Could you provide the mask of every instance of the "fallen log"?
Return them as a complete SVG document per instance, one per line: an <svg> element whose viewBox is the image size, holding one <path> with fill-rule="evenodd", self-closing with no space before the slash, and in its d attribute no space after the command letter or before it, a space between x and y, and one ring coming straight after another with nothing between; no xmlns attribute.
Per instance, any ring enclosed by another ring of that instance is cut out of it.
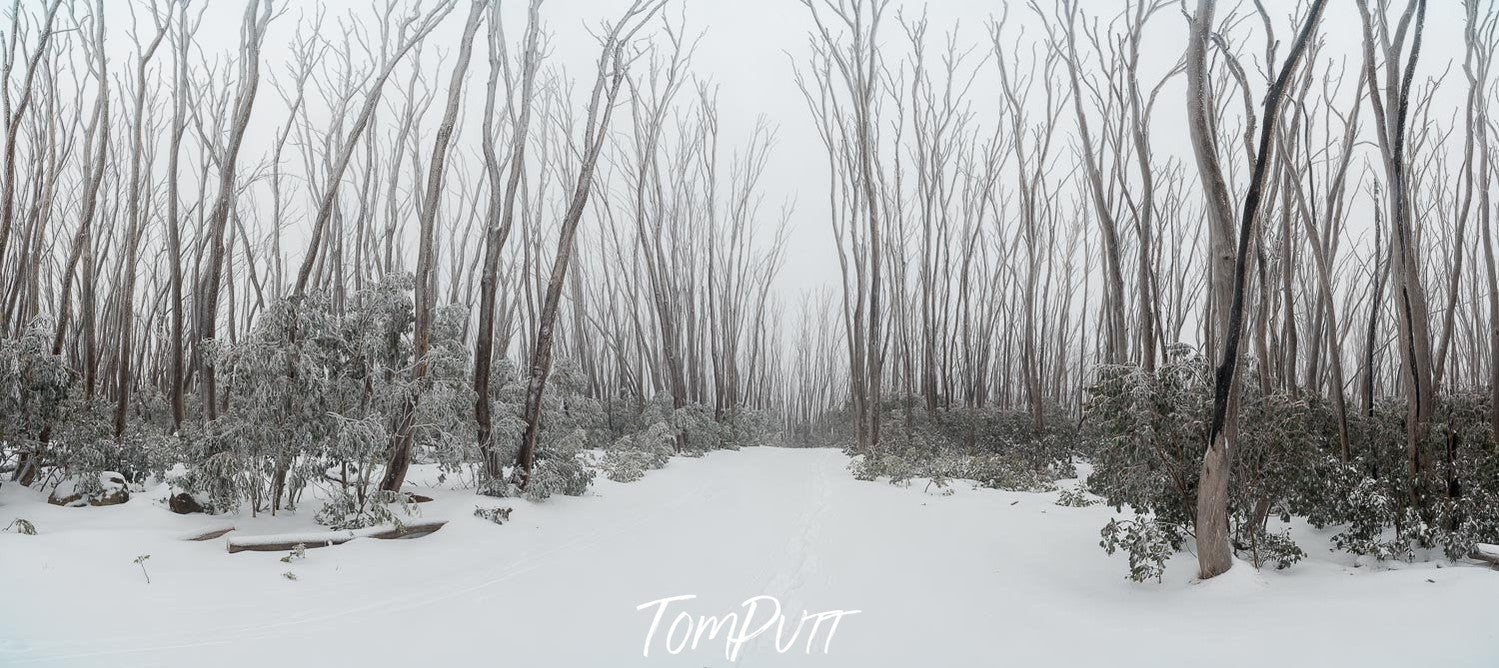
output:
<svg viewBox="0 0 1499 668"><path fill-rule="evenodd" d="M418 520L410 522L390 525L382 525L353 530L280 534L273 535L229 537L225 542L229 553L245 551L289 551L299 544L309 549L342 544L358 538L391 539L405 539L422 537L437 531L446 524L447 520Z"/></svg>
<svg viewBox="0 0 1499 668"><path fill-rule="evenodd" d="M188 541L205 541L220 537L230 532L235 530L235 526L230 525L205 530L192 532L183 536L182 539Z"/></svg>
<svg viewBox="0 0 1499 668"><path fill-rule="evenodd" d="M1469 555L1470 558L1487 563L1492 569L1499 570L1499 546L1478 543L1472 550Z"/></svg>

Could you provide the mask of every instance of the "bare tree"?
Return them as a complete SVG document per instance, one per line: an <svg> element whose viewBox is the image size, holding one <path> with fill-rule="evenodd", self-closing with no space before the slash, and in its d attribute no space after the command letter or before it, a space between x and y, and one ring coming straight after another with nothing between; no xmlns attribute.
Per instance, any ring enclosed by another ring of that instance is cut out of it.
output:
<svg viewBox="0 0 1499 668"><path fill-rule="evenodd" d="M846 233L849 249L854 270L853 285L844 271L846 323L850 341L856 420L856 441L864 452L873 453L879 445L882 375L886 341L882 332L885 316L881 309L885 267L882 210L888 201L882 193L883 176L877 166L879 150L877 103L884 72L877 35L890 0L850 0L846 2L803 0L815 23L813 72L820 95L815 100L804 81L800 85L813 111L823 117L824 143L828 142L835 183L846 189L843 202L835 203L834 222L840 240ZM825 11L847 31L846 42L823 18ZM846 220L839 222L839 207L847 207ZM838 88L847 94L846 100L838 100ZM862 234L854 228L862 223ZM849 259L840 258L846 268Z"/></svg>
<svg viewBox="0 0 1499 668"><path fill-rule="evenodd" d="M236 186L238 156L250 119L259 85L260 53L270 22L275 16L271 0L248 0L243 17L238 76L239 86L234 99L231 124L228 130L228 140L218 161L219 178L218 193L208 217L208 260L195 293L197 298L197 339L214 340L216 331L226 243L225 238ZM202 408L205 419L216 417L218 401L213 360L205 357L198 362L202 370Z"/></svg>
<svg viewBox="0 0 1499 668"><path fill-rule="evenodd" d="M516 198L525 165L536 74L543 56L539 12L543 0L530 0L521 51L520 84L518 95L508 90L506 96L506 115L511 124L510 141L511 152L503 167L496 155L491 124L496 116L496 95L500 74L504 72L507 87L513 89L514 83L504 45L497 2L490 13L488 47L490 71L486 93L484 141L482 148L490 196L486 216L485 244L474 363L475 413L479 446L484 462L484 474L489 481L499 481L503 473L503 465L494 446L489 387L494 354L495 320L501 254L514 223ZM501 192L501 176L504 169L510 170Z"/></svg>
<svg viewBox="0 0 1499 668"><path fill-rule="evenodd" d="M132 379L132 344L135 338L133 330L134 304L138 261L144 214L141 210L142 168L145 150L145 105L147 93L147 67L170 28L172 15L170 4L160 11L153 2L151 16L157 32L144 47L133 34L137 52L131 126L130 173L128 187L126 250L123 261L124 279L121 289L120 322L118 341L118 360L117 403L115 415L115 439L121 439L125 431Z"/></svg>
<svg viewBox="0 0 1499 668"><path fill-rule="evenodd" d="M1408 492L1414 502L1422 492L1422 480L1429 465L1423 461L1423 443L1435 406L1432 360L1433 356L1426 292L1421 275L1418 244L1412 222L1412 195L1407 163L1408 127L1411 89L1424 31L1426 4L1424 0L1410 0L1392 36L1383 8L1373 17L1366 0L1358 1L1364 36L1364 69L1388 186L1390 229L1390 272L1397 304L1396 322L1399 335L1402 383L1407 403L1408 466L1411 474ZM1381 86L1375 45L1383 46L1384 82ZM1408 36L1411 40L1405 64L1400 60ZM1408 31L1413 14L1414 30Z"/></svg>
<svg viewBox="0 0 1499 668"><path fill-rule="evenodd" d="M0 192L0 267L5 261L15 213L16 181L15 172L17 141L23 120L33 100L35 78L54 32L53 25L62 0L51 0L45 7L36 44L28 59L19 97L13 104L9 82L18 56L16 52L21 33L22 14L20 10L20 0L14 0L11 9L13 23L7 46L5 63L0 79L5 85L0 87L0 103L4 109L6 128L4 156L3 192ZM8 323L9 309L0 312L0 331L5 330Z"/></svg>
<svg viewBox="0 0 1499 668"><path fill-rule="evenodd" d="M525 403L523 410L524 431L517 456L518 483L523 489L528 483L535 460L536 444L541 425L541 403L550 371L554 331L562 290L573 248L573 241L593 187L594 170L607 137L607 132L619 91L635 54L630 52L636 35L666 4L666 0L634 0L621 18L607 25L600 40L601 50L583 133L578 146L579 158L575 183L559 231L557 247L535 331L535 341L530 360Z"/></svg>
<svg viewBox="0 0 1499 668"><path fill-rule="evenodd" d="M448 151L462 98L462 89L472 50L473 41L490 0L472 0L459 47L459 54L451 74L446 107L435 137L426 180L426 189L420 213L419 247L415 285L414 365L411 379L420 384L427 374L427 355L429 351L436 296L435 254L436 218L442 195ZM414 437L412 421L416 398L412 397L408 401L394 436L395 442L380 489L394 492L400 489L410 464L410 452Z"/></svg>
<svg viewBox="0 0 1499 668"><path fill-rule="evenodd" d="M321 256L319 252L327 226L333 215L344 173L359 143L359 138L368 126L378 107L384 83L405 55L422 42L426 37L456 5L457 0L442 0L425 13L415 13L408 16L395 28L397 45L381 64L366 93L365 102L348 133L327 175L326 186L312 224L311 236L293 290L293 296L298 299L304 295L316 264ZM393 0L386 8L387 17L394 8ZM402 135L408 126L403 122ZM389 37L382 31L382 40ZM392 174L398 165L392 165Z"/></svg>
<svg viewBox="0 0 1499 668"><path fill-rule="evenodd" d="M1228 539L1228 489L1232 436L1224 430L1230 418L1231 395L1235 392L1235 380L1244 315L1245 287L1249 250L1263 194L1281 104L1300 57L1307 49L1325 6L1325 0L1313 0L1292 48L1265 96L1259 143L1241 215L1231 284L1224 274L1214 273L1214 292L1227 293L1226 325L1220 330L1223 337L1215 375L1213 408L1208 447L1202 469L1195 522L1200 578L1209 579L1230 570L1233 552ZM1202 182L1214 184L1206 189L1218 219L1227 214L1227 189L1223 186L1207 119L1206 53L1216 0L1199 0L1196 14L1192 19L1192 33L1187 56L1189 125Z"/></svg>

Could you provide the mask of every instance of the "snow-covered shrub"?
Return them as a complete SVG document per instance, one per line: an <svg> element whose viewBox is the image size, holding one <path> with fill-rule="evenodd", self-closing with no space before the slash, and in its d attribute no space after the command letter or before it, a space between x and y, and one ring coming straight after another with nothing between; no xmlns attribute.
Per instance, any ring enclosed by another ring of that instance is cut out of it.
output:
<svg viewBox="0 0 1499 668"><path fill-rule="evenodd" d="M227 407L198 433L184 435L189 473L184 479L189 491L207 495L217 511L232 510L247 502L252 513L294 507L308 483L334 481L338 496L366 500L373 482L368 474L386 460L396 442L409 438L413 460L437 463L449 471L475 460L467 350L462 331L464 314L447 306L435 314L429 353L418 361L407 337L414 321L410 276L391 276L352 295L343 309L334 308L327 298L313 293L301 301L283 300L270 304L247 336L232 345L209 341L207 353L215 365ZM425 363L425 373L416 378L412 368Z"/></svg>
<svg viewBox="0 0 1499 668"><path fill-rule="evenodd" d="M624 483L634 482L643 478L647 469L640 452L610 450L606 452L600 466L609 480Z"/></svg>
<svg viewBox="0 0 1499 668"><path fill-rule="evenodd" d="M605 452L601 465L608 479L618 482L632 482L641 478L646 471L663 468L674 453L677 438L674 428L665 422L657 422L644 430L627 435L615 441Z"/></svg>
<svg viewBox="0 0 1499 668"><path fill-rule="evenodd" d="M903 485L913 478L973 480L988 488L1023 491L1043 491L1051 489L1055 480L1077 475L1072 461L1076 448L1075 418L1069 418L1056 407L1048 408L1038 429L1034 415L1027 411L998 408L940 408L933 413L904 402L892 403L883 416L880 447L874 454L854 452L853 444L845 450L856 457L849 468L855 479L868 480L889 475L892 484Z"/></svg>
<svg viewBox="0 0 1499 668"><path fill-rule="evenodd" d="M314 521L335 530L356 529L380 525L400 525L402 517L409 517L416 513L416 504L408 502L406 496L382 490L378 490L362 498L339 490L314 514Z"/></svg>
<svg viewBox="0 0 1499 668"><path fill-rule="evenodd" d="M1299 471L1300 488L1291 496L1286 513L1303 516L1316 527L1339 527L1332 541L1337 548L1382 560L1415 560L1441 555L1451 559L1465 558L1477 543L1499 541L1499 462L1492 455L1494 444L1488 421L1487 393L1455 393L1438 397L1437 410L1425 436L1413 451L1405 423L1405 403L1395 399L1374 402L1372 411L1351 420L1351 459L1347 461L1328 455Z"/></svg>
<svg viewBox="0 0 1499 668"><path fill-rule="evenodd" d="M696 456L724 447L725 441L722 427L714 418L712 408L696 403L688 403L682 407L671 411L670 425L682 436L682 453L691 456Z"/></svg>
<svg viewBox="0 0 1499 668"><path fill-rule="evenodd" d="M585 450L606 447L610 442L610 407L588 395L588 379L577 365L566 360L559 360L554 366L541 403L541 422L531 474L527 479L519 467L510 470L506 481L481 481L481 491L491 497L522 496L537 502L555 494L580 495L585 493L595 474L584 458ZM522 377L511 363L497 364L489 396L496 444L501 461L513 461L525 429L523 415L528 379ZM525 489L520 489L524 477Z"/></svg>
<svg viewBox="0 0 1499 668"><path fill-rule="evenodd" d="M220 386L227 395L228 409L205 426L195 473L201 487L193 491L207 492L221 510L238 508L238 501L248 502L252 513L277 508L290 469L335 437L332 413L339 395L338 376L331 372L338 362L337 319L318 301L299 303L283 301L270 305L249 334L234 345L215 344L208 353L216 367Z"/></svg>
<svg viewBox="0 0 1499 668"><path fill-rule="evenodd" d="M928 479L928 483L922 491L929 492L933 486L938 487L938 493L943 496L951 496L956 492L950 485L950 480L941 474L937 473L933 473L931 478Z"/></svg>
<svg viewBox="0 0 1499 668"><path fill-rule="evenodd" d="M920 475L921 471L919 463L912 458L901 454L891 453L878 456L859 456L850 461L848 468L855 479L866 481L871 481L883 476L888 476L890 484L898 486L909 486L911 479Z"/></svg>
<svg viewBox="0 0 1499 668"><path fill-rule="evenodd" d="M741 408L727 412L719 422L720 428L720 448L733 450L749 446L779 446L786 445L781 417L773 411L761 409Z"/></svg>
<svg viewBox="0 0 1499 668"><path fill-rule="evenodd" d="M1054 480L1070 477L1070 472L1052 468L1038 469L1026 462L1000 455L987 455L972 458L963 477L975 480L985 487L1010 491L1043 492L1055 489Z"/></svg>
<svg viewBox="0 0 1499 668"><path fill-rule="evenodd" d="M1290 537L1288 528L1277 533L1267 531L1261 527L1254 527L1246 531L1248 537L1241 535L1234 539L1236 549L1249 555L1253 564L1258 568L1272 562L1278 570L1287 568L1304 558L1306 554Z"/></svg>
<svg viewBox="0 0 1499 668"><path fill-rule="evenodd" d="M183 475L172 483L174 491L185 492L193 496L208 513L232 512L238 509L239 501L245 496L241 490L249 486L246 475L233 453L224 451L209 453L205 452L191 460L195 463L186 470Z"/></svg>
<svg viewBox="0 0 1499 668"><path fill-rule="evenodd" d="M53 329L51 321L45 318L38 318L26 327L18 339L0 335L0 463L15 459L21 484L30 484L43 467L56 465L64 461L55 450L56 442L43 437L63 414L76 380L64 359L51 353L50 335Z"/></svg>
<svg viewBox="0 0 1499 668"><path fill-rule="evenodd" d="M1133 519L1112 519L1102 528L1100 545L1109 556L1120 550L1128 553L1130 568L1128 578L1138 582L1154 579L1160 582L1164 573L1167 560L1182 547L1185 535L1180 525L1159 522L1155 519L1136 515Z"/></svg>
<svg viewBox="0 0 1499 668"><path fill-rule="evenodd" d="M580 496L586 492L596 473L581 457L576 455L569 457L550 457L537 460L528 483L523 493L524 498L533 501L541 501L555 494L570 496Z"/></svg>
<svg viewBox="0 0 1499 668"><path fill-rule="evenodd" d="M1099 367L1087 407L1089 449L1094 467L1087 484L1117 511L1127 506L1162 525L1190 527L1196 510L1197 486L1211 418L1212 375L1207 361L1187 346L1173 346L1162 364L1152 374L1133 364ZM1286 534L1269 532L1268 521L1273 517L1289 521L1292 509L1308 507L1307 495L1326 495L1325 483L1319 487L1313 473L1325 469L1336 440L1327 405L1312 394L1263 393L1257 364L1244 363L1229 488L1231 543L1240 556L1260 563L1271 561L1284 568L1299 559L1302 552ZM1116 528L1111 531L1127 538L1129 533Z"/></svg>
<svg viewBox="0 0 1499 668"><path fill-rule="evenodd" d="M605 447L611 438L607 416L602 403L590 395L588 380L580 366L571 360L559 360L554 366L543 397L541 443L548 444L560 438L568 441L568 447L574 451ZM526 379L517 377L515 392L517 410L523 405ZM520 417L522 413L518 410L515 416Z"/></svg>
<svg viewBox="0 0 1499 668"><path fill-rule="evenodd" d="M414 393L412 428L414 461L438 464L441 470L457 473L465 464L479 461L473 417L475 399L469 374L471 366L470 354L463 330L468 316L463 306L449 305L437 309L432 328L431 347L425 358L426 372L421 382L407 391Z"/></svg>
<svg viewBox="0 0 1499 668"><path fill-rule="evenodd" d="M475 507L474 516L491 522L498 525L502 525L508 520L513 509L509 507L493 507L489 508Z"/></svg>
<svg viewBox="0 0 1499 668"><path fill-rule="evenodd" d="M1063 488L1059 490L1058 497L1055 501L1055 505L1067 507L1087 507L1099 504L1099 501L1093 497L1083 484L1070 488Z"/></svg>
<svg viewBox="0 0 1499 668"><path fill-rule="evenodd" d="M890 478L889 483L898 486L909 486L911 478L916 475L917 469L907 458L895 454L887 454L880 458L880 468L886 476Z"/></svg>
<svg viewBox="0 0 1499 668"><path fill-rule="evenodd" d="M96 397L91 399L80 396L67 399L63 405L60 416L51 426L46 447L44 484L50 484L64 478L93 476L105 471L116 472L131 484L140 484L154 476L159 477L183 455L178 439L168 435L157 425L147 422L128 422L125 431L117 436L114 431L115 403Z"/></svg>
<svg viewBox="0 0 1499 668"><path fill-rule="evenodd" d="M1089 488L1118 510L1127 505L1138 511L1179 525L1190 522L1195 504L1196 485L1206 441L1210 402L1209 372L1205 361L1190 348L1176 346L1152 375L1137 365L1105 365L1096 370L1086 409L1087 437L1093 469L1089 479Z"/></svg>
<svg viewBox="0 0 1499 668"><path fill-rule="evenodd" d="M17 518L4 528L3 531L17 533L23 535L36 535L37 531L33 523L23 518Z"/></svg>
<svg viewBox="0 0 1499 668"><path fill-rule="evenodd" d="M909 422L911 427L886 427L887 431L900 428L914 432L913 445L917 447L962 452L972 455L989 455L1002 457L1038 471L1052 469L1070 470L1072 458L1079 446L1076 418L1054 403L1045 403L1042 408L1039 423L1036 415L1027 409L1012 409L993 407L940 409L930 419L913 416L909 419L897 412L901 422Z"/></svg>
<svg viewBox="0 0 1499 668"><path fill-rule="evenodd" d="M295 560L306 559L306 545L303 543L296 543L286 556L283 557L279 560L284 563L290 563Z"/></svg>
<svg viewBox="0 0 1499 668"><path fill-rule="evenodd" d="M1346 451L1330 401L1308 390L1264 392L1263 366L1249 358L1243 363L1229 485L1231 542L1239 557L1286 568L1304 555L1285 532L1271 531L1269 521L1302 517L1315 526L1334 528L1334 547L1378 559L1461 558L1477 543L1499 541L1499 472L1487 392L1458 390L1438 397L1432 420L1412 444L1405 400L1391 397L1374 401L1368 410L1349 416ZM1190 349L1176 345L1153 375L1132 364L1098 368L1087 411L1089 450L1094 468L1088 484L1119 510L1126 505L1165 524L1190 526L1210 413L1211 375L1208 363Z"/></svg>
<svg viewBox="0 0 1499 668"><path fill-rule="evenodd" d="M848 468L854 479L862 481L873 481L883 474L883 469L880 464L880 458L861 455L850 460Z"/></svg>

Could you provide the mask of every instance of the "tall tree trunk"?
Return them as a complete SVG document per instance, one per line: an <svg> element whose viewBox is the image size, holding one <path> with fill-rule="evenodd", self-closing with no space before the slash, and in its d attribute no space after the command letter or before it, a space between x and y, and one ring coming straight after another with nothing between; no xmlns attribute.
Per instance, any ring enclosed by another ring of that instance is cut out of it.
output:
<svg viewBox="0 0 1499 668"><path fill-rule="evenodd" d="M1376 40L1373 21L1366 0L1358 0L1364 31L1365 73L1369 83L1370 100L1377 123L1379 142L1389 184L1390 234L1390 268L1397 308L1396 319L1401 361L1400 371L1407 407L1406 425L1407 433L1408 493L1412 505L1416 505L1423 492L1425 478L1428 474L1423 445L1435 407L1432 345L1426 292L1420 274L1419 251L1411 218L1413 205L1406 161L1406 131L1410 93L1422 44L1426 6L1425 0L1411 0L1402 18L1397 41L1383 40L1386 86L1382 95L1374 49ZM1404 27L1413 14L1415 19L1410 48L1402 73L1399 56L1406 34ZM1380 21L1386 20L1381 6Z"/></svg>
<svg viewBox="0 0 1499 668"><path fill-rule="evenodd" d="M1300 32L1278 75L1267 91L1257 154L1241 214L1230 293L1226 327L1222 331L1221 353L1215 373L1213 410L1208 443L1200 477L1195 522L1200 578L1208 579L1230 570L1233 551L1229 540L1228 497L1232 441L1224 429L1230 417L1229 403L1236 386L1235 379L1245 306L1245 287L1249 251L1263 194L1274 134L1279 118L1279 108L1294 69L1315 30L1326 0L1314 0ZM1215 8L1215 0L1199 0L1187 56L1189 125L1202 181L1223 183L1208 128L1206 48ZM1226 187L1222 189L1223 196L1212 205L1227 208ZM1221 292L1224 286L1215 284L1215 291ZM1226 278L1215 274L1215 283Z"/></svg>
<svg viewBox="0 0 1499 668"><path fill-rule="evenodd" d="M168 260L171 272L171 364L169 386L174 431L179 431L185 418L185 369L184 350L185 323L183 285L184 279L179 208L179 173L182 139L187 126L187 104L189 80L188 54L193 32L188 23L186 2L179 6L173 68L175 83L173 90L173 111L168 158L166 227Z"/></svg>
<svg viewBox="0 0 1499 668"><path fill-rule="evenodd" d="M499 266L502 252L513 225L517 191L524 168L535 76L541 57L538 45L540 0L531 0L522 50L522 68L518 115L512 111L511 154L507 163L510 172L501 195L501 168L495 153L488 124L495 114L495 98L504 49L498 16L499 4L495 3L490 15L489 57L491 70L488 82L485 110L486 126L482 148L491 193L486 230L478 325L476 337L474 382L477 434L486 480L492 485L503 477L503 464L494 446L489 387L493 359L494 327ZM512 109L518 99L507 91L507 107Z"/></svg>
<svg viewBox="0 0 1499 668"><path fill-rule="evenodd" d="M33 97L33 85L41 60L54 33L53 24L62 0L52 0L45 8L43 17L40 23L38 41L27 62L27 68L20 89L20 99L11 107L10 75L14 60L8 59L0 82L4 82L3 93L6 127L4 154L3 192L0 192L0 269L4 266L9 239L12 231L15 208L15 182L16 144L21 125ZM19 0L13 0L11 11L13 23L10 38L10 49L13 54L20 34L22 18ZM0 310L0 336L8 327L9 309ZM18 273L22 268L18 262L17 267Z"/></svg>
<svg viewBox="0 0 1499 668"><path fill-rule="evenodd" d="M436 289L436 217L441 202L448 151L462 98L462 90L475 36L489 0L472 0L459 47L459 53L450 77L447 104L434 141L420 216L419 247L414 289L415 317L412 381L420 390L426 381L432 322L435 313ZM413 421L419 394L413 393L404 406L394 437L394 445L381 482L381 490L393 492L399 491L410 465L410 455L415 436Z"/></svg>
<svg viewBox="0 0 1499 668"><path fill-rule="evenodd" d="M152 15L157 24L157 34L138 56L137 60L131 135L131 150L128 201L126 214L129 228L126 234L126 252L122 266L124 273L120 309L118 355L117 403L115 414L114 433L116 440L122 440L126 426L132 379L132 345L134 337L134 297L143 213L140 209L142 159L145 151L144 142L146 83L146 68L169 28L172 17L169 6L165 17Z"/></svg>
<svg viewBox="0 0 1499 668"><path fill-rule="evenodd" d="M239 59L239 89L236 95L228 140L224 153L218 163L219 173L218 193L208 218L207 243L208 258L197 293L198 309L197 337L201 342L216 339L217 318L226 242L225 237L234 197L238 155L247 129L259 85L260 51L269 21L273 16L271 0L248 0L243 18ZM200 352L199 366L202 371L202 413L205 420L212 420L218 413L218 402L214 361Z"/></svg>
<svg viewBox="0 0 1499 668"><path fill-rule="evenodd" d="M535 461L536 445L541 426L541 405L550 371L555 322L573 248L573 241L593 187L594 173L598 158L605 142L615 103L629 64L624 51L634 36L664 5L664 0L635 0L621 19L614 23L603 40L595 83L591 94L576 180L568 207L561 221L556 252L536 326L535 343L531 354L523 418L525 425L516 460L518 486L524 489L528 485Z"/></svg>

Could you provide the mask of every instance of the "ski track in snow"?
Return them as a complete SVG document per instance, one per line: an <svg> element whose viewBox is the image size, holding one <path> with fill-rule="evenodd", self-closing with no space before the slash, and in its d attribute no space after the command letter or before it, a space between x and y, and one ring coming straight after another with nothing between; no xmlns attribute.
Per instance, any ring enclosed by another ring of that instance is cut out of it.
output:
<svg viewBox="0 0 1499 668"><path fill-rule="evenodd" d="M799 516L780 559L782 565L756 592L778 597L788 634L800 620L801 612L806 608L802 590L818 567L814 544L820 534L830 495L826 466L818 462L816 473L809 485L817 491L807 494L813 500ZM777 628L773 627L746 645L738 661L740 666L756 666L762 663L755 658L779 654L777 644L782 638Z"/></svg>

